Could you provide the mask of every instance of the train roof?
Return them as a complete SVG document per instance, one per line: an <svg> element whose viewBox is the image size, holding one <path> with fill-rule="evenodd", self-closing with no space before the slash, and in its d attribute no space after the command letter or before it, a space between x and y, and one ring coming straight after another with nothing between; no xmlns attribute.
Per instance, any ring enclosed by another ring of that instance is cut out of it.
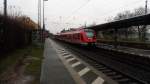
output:
<svg viewBox="0 0 150 84"><path fill-rule="evenodd" d="M67 30L63 32L58 33L55 35L63 35L75 33L79 33L86 29L87 29L89 28L85 28L81 27L83 28L72 28L69 30Z"/></svg>
<svg viewBox="0 0 150 84"><path fill-rule="evenodd" d="M74 29L76 28L71 28L71 29L64 32L59 33L59 36L61 34L62 35L75 33L79 33L85 29L83 28L78 28Z"/></svg>

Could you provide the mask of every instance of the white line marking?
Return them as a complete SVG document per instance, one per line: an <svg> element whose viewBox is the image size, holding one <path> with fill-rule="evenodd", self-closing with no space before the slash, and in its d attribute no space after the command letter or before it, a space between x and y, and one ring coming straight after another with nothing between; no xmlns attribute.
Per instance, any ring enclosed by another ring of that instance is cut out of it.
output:
<svg viewBox="0 0 150 84"><path fill-rule="evenodd" d="M63 54L69 54L66 52L60 52Z"/></svg>
<svg viewBox="0 0 150 84"><path fill-rule="evenodd" d="M62 57L67 58L71 56L72 55L67 55Z"/></svg>
<svg viewBox="0 0 150 84"><path fill-rule="evenodd" d="M61 55L65 55L63 56L68 55L70 54L68 53L64 52L66 53L61 53Z"/></svg>
<svg viewBox="0 0 150 84"><path fill-rule="evenodd" d="M70 55L69 53L62 53L61 55L65 56Z"/></svg>
<svg viewBox="0 0 150 84"><path fill-rule="evenodd" d="M92 84L103 84L104 82L104 80L100 77L97 78L97 79L92 82Z"/></svg>
<svg viewBox="0 0 150 84"><path fill-rule="evenodd" d="M75 60L75 58L71 58L66 61L69 62L73 60Z"/></svg>
<svg viewBox="0 0 150 84"><path fill-rule="evenodd" d="M131 54L135 54L133 51Z"/></svg>
<svg viewBox="0 0 150 84"><path fill-rule="evenodd" d="M77 62L71 65L73 67L79 66L78 65L82 63L79 62Z"/></svg>
<svg viewBox="0 0 150 84"><path fill-rule="evenodd" d="M58 49L58 52L63 54L68 52L64 51L59 51Z"/></svg>
<svg viewBox="0 0 150 84"><path fill-rule="evenodd" d="M145 56L143 54L139 54L141 56Z"/></svg>
<svg viewBox="0 0 150 84"><path fill-rule="evenodd" d="M80 76L82 76L88 72L89 70L90 72L90 69L86 67L86 68L83 69L79 72L78 72Z"/></svg>

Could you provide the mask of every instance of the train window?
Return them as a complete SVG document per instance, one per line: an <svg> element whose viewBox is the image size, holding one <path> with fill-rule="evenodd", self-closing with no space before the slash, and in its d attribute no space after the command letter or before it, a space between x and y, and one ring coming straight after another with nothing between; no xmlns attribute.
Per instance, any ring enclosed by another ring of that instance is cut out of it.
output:
<svg viewBox="0 0 150 84"><path fill-rule="evenodd" d="M76 34L76 39L78 39L78 34Z"/></svg>
<svg viewBox="0 0 150 84"><path fill-rule="evenodd" d="M75 39L75 34L73 34L73 38Z"/></svg>
<svg viewBox="0 0 150 84"><path fill-rule="evenodd" d="M93 38L94 36L94 31L90 29L85 29L86 34L88 38Z"/></svg>
<svg viewBox="0 0 150 84"><path fill-rule="evenodd" d="M91 38L94 37L94 33L92 32L86 32L87 37Z"/></svg>
<svg viewBox="0 0 150 84"><path fill-rule="evenodd" d="M83 40L83 35L81 33L81 40Z"/></svg>
<svg viewBox="0 0 150 84"><path fill-rule="evenodd" d="M74 39L78 39L78 34L74 34Z"/></svg>
<svg viewBox="0 0 150 84"><path fill-rule="evenodd" d="M80 34L78 34L78 39L80 39Z"/></svg>

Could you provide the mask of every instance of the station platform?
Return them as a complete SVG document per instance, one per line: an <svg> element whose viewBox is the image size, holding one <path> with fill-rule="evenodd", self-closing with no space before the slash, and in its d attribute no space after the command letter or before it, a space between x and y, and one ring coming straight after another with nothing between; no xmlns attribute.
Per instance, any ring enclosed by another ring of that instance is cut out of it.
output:
<svg viewBox="0 0 150 84"><path fill-rule="evenodd" d="M98 71L91 66L86 63L81 59L77 56L70 52L61 45L57 44L54 40L50 39L46 39L45 44L44 55L44 59L42 65L40 81L41 83L39 84L119 84L117 83L111 79L101 72Z"/></svg>
<svg viewBox="0 0 150 84"><path fill-rule="evenodd" d="M141 56L150 57L150 50L148 50L133 48L124 46L120 46L118 45L115 49L114 45L110 45L101 43L98 43L97 46L101 48L112 50L121 52L125 53L134 54L132 55L137 55Z"/></svg>
<svg viewBox="0 0 150 84"><path fill-rule="evenodd" d="M51 42L49 42L51 41L47 39L45 43L44 55L44 59L42 65L41 73L41 77L40 80L41 84L76 84L72 77L61 61L58 56L58 55L52 46Z"/></svg>

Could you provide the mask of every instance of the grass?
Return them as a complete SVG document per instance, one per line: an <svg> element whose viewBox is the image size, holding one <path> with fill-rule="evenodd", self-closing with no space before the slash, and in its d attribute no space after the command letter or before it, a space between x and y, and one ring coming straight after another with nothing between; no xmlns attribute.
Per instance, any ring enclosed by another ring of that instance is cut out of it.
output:
<svg viewBox="0 0 150 84"><path fill-rule="evenodd" d="M24 74L27 75L34 77L34 80L32 84L40 84L40 80L41 66L42 61L43 57L43 47L39 46L41 47L34 45L30 45L32 46L29 46L23 49L19 49L12 53L8 54L8 56L4 58L4 59L0 61L0 74L1 74L6 71L10 69L14 65L18 62L18 60L25 56L25 54L29 53L27 54L33 59L29 60L32 61L26 66Z"/></svg>
<svg viewBox="0 0 150 84"><path fill-rule="evenodd" d="M12 53L9 54L5 57L0 60L0 75L4 72L10 68L15 64L16 64L18 60L22 57L23 57L26 52L25 53L26 49L27 48L23 49L18 49Z"/></svg>
<svg viewBox="0 0 150 84"><path fill-rule="evenodd" d="M41 65L43 57L43 48L35 46L33 46L29 49L31 50L30 54L32 58L31 63L30 64L26 66L25 74L28 75L34 76L34 82L33 80L32 84L39 84L40 82L40 77L41 69Z"/></svg>

